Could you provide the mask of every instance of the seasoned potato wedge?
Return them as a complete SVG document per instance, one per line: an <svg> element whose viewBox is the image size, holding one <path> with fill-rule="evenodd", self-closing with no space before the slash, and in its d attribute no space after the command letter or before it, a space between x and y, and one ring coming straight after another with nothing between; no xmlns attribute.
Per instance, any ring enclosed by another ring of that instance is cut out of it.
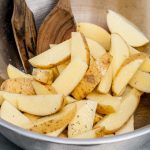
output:
<svg viewBox="0 0 150 150"><path fill-rule="evenodd" d="M77 26L77 31L83 33L86 37L91 39L99 43L107 50L111 49L110 48L110 35L106 30L101 27L94 24L84 22L82 23L78 23Z"/></svg>
<svg viewBox="0 0 150 150"><path fill-rule="evenodd" d="M81 60L82 60L88 65L90 61L90 53L88 45L86 40L84 36L84 35L79 32L72 32L71 45L71 60L72 60L77 57L81 58Z"/></svg>
<svg viewBox="0 0 150 150"><path fill-rule="evenodd" d="M19 78L32 78L32 76L28 74L26 74L15 67L10 64L9 64L7 68L7 72L8 76L10 79Z"/></svg>
<svg viewBox="0 0 150 150"><path fill-rule="evenodd" d="M59 72L57 67L54 67L50 69L53 71L53 76L54 80L59 76Z"/></svg>
<svg viewBox="0 0 150 150"><path fill-rule="evenodd" d="M40 82L44 83L45 84L51 84L52 83L54 78L53 71L53 70L48 69L44 70L46 69L40 69L34 68L32 74L34 78L35 79Z"/></svg>
<svg viewBox="0 0 150 150"><path fill-rule="evenodd" d="M115 131L115 135L118 135L130 132L134 131L134 116L131 116L129 120L128 120L124 126L123 124L123 128L122 126L116 133Z"/></svg>
<svg viewBox="0 0 150 150"><path fill-rule="evenodd" d="M54 82L52 85L58 94L59 93L64 94L65 96L69 95L81 80L86 72L86 71L88 67L88 65L79 58L76 58L71 61L71 62L60 75Z"/></svg>
<svg viewBox="0 0 150 150"><path fill-rule="evenodd" d="M63 97L60 93L59 95L42 95L28 96L20 95L19 99L17 99L17 103L18 109L22 111L23 112L24 112L35 115L42 116L49 115L55 113L60 110L63 103Z"/></svg>
<svg viewBox="0 0 150 150"><path fill-rule="evenodd" d="M112 91L113 91L115 95L121 95L121 94L124 90L126 86L134 75L138 69L144 61L146 57L145 54L141 53L137 54L135 54L130 56L129 58L125 60L123 64L120 68L120 69L115 77L113 81L112 87Z"/></svg>
<svg viewBox="0 0 150 150"><path fill-rule="evenodd" d="M150 93L150 73L144 72L140 70L138 70L134 76L132 78L129 83L129 85L143 92Z"/></svg>
<svg viewBox="0 0 150 150"><path fill-rule="evenodd" d="M46 134L57 130L69 124L70 121L74 118L76 111L76 104L70 104L66 106L61 110L61 111L55 114L50 116L44 117L36 121L35 121L33 125L32 124L28 126L28 130L29 128L30 130L35 132L42 133Z"/></svg>
<svg viewBox="0 0 150 150"><path fill-rule="evenodd" d="M87 71L84 77L73 91L72 94L72 96L79 100L84 99L88 94L94 90L94 89L99 83L101 79L105 74L106 73L109 66L110 65L111 57L109 54L104 54L100 59L96 60L95 60L91 57L89 69Z"/></svg>
<svg viewBox="0 0 150 150"><path fill-rule="evenodd" d="M29 119L23 114L13 106L13 105L6 101L4 101L1 107L0 112L0 117L5 120L11 123L20 127L23 127L23 129L25 124L29 124L31 123Z"/></svg>
<svg viewBox="0 0 150 150"><path fill-rule="evenodd" d="M100 121L103 117L103 116L97 113L95 113L94 124L93 122L94 125Z"/></svg>
<svg viewBox="0 0 150 150"><path fill-rule="evenodd" d="M83 139L96 138L103 137L104 135L104 129L102 128L95 128L97 129L90 130L81 134L74 136L73 138Z"/></svg>
<svg viewBox="0 0 150 150"><path fill-rule="evenodd" d="M33 122L41 118L40 116L36 116L28 113L24 113L25 116L32 122Z"/></svg>
<svg viewBox="0 0 150 150"><path fill-rule="evenodd" d="M43 69L50 69L48 68L53 67L65 61L70 58L70 50L69 45L70 47L70 41L68 40L64 42L60 44L59 44L52 48L34 57L29 60L29 61L33 67L35 67Z"/></svg>
<svg viewBox="0 0 150 150"><path fill-rule="evenodd" d="M77 111L75 117L71 121L68 126L68 137L73 137L77 135L81 134L92 129L94 121L95 114L97 105L97 103L92 101L86 100L84 101L82 101L76 102L77 107Z"/></svg>
<svg viewBox="0 0 150 150"><path fill-rule="evenodd" d="M141 92L137 91L136 89L132 89L124 98L120 106L120 108L117 112L110 114L106 116L99 122L95 125L95 128L100 127L104 127L105 133L111 134L112 133L113 133L122 127L128 120L132 115L136 109L139 103L140 99Z"/></svg>
<svg viewBox="0 0 150 150"><path fill-rule="evenodd" d="M33 79L25 78L18 78L14 79L9 79L3 82L1 86L1 90L3 91L7 91L8 92L21 94L30 95L35 95L35 91L34 90L32 84Z"/></svg>
<svg viewBox="0 0 150 150"><path fill-rule="evenodd" d="M61 73L67 66L70 62L70 60L67 60L67 61L57 66L59 72L61 75Z"/></svg>
<svg viewBox="0 0 150 150"><path fill-rule="evenodd" d="M87 99L92 100L98 103L97 110L98 113L103 114L110 114L118 111L120 107L121 99L121 97L118 97L112 96L108 94L105 95L94 92L90 93L87 97Z"/></svg>
<svg viewBox="0 0 150 150"><path fill-rule="evenodd" d="M35 91L36 95L46 95L54 93L52 92L44 85L43 85L40 83L36 81L32 81L32 85Z"/></svg>
<svg viewBox="0 0 150 150"><path fill-rule="evenodd" d="M68 104L75 102L77 102L77 100L70 96L65 96L64 99L65 103Z"/></svg>

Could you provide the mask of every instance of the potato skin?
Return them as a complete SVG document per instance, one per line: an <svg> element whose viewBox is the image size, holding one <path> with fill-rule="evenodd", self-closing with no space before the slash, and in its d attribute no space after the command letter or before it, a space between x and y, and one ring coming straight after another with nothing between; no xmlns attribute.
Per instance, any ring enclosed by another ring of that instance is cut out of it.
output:
<svg viewBox="0 0 150 150"><path fill-rule="evenodd" d="M15 93L20 94L31 95L35 95L35 92L33 88L32 83L33 79L25 78L17 78L15 79L9 79L3 82L1 86L1 90L4 91Z"/></svg>

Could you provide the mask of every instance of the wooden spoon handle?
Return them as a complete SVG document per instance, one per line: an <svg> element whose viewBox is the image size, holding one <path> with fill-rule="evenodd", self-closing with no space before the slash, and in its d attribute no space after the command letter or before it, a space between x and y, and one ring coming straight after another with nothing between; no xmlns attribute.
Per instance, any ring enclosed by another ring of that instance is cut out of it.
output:
<svg viewBox="0 0 150 150"><path fill-rule="evenodd" d="M59 0L57 6L58 7L67 11L71 13L72 14L71 4L70 0Z"/></svg>

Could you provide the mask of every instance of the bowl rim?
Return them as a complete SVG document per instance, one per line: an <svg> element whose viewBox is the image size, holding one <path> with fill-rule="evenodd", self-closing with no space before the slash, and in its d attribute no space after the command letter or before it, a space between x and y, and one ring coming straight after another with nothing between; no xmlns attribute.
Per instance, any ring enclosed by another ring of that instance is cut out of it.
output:
<svg viewBox="0 0 150 150"><path fill-rule="evenodd" d="M90 145L105 144L109 143L120 142L126 140L127 140L138 137L143 135L150 134L150 125L148 125L144 127L137 129L135 131L128 133L127 133L120 135L116 135L112 137L106 137L94 139L71 139L63 138L53 137L41 134L40 134L33 132L27 130L14 125L0 118L0 126L1 126L10 130L17 133L17 134L30 138L37 140L41 140L43 141L56 143L70 145Z"/></svg>

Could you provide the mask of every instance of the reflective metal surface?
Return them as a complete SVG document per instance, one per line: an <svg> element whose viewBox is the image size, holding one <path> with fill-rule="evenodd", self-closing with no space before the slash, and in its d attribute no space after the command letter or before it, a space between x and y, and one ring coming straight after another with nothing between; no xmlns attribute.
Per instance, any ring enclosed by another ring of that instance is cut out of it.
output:
<svg viewBox="0 0 150 150"><path fill-rule="evenodd" d="M141 100L142 105L137 113L139 117L137 118L138 122L137 128L144 126L142 128L138 129L131 133L113 137L96 139L82 140L64 139L54 138L43 135L38 134L27 131L12 125L0 119L0 132L7 138L19 146L25 149L34 150L47 150L66 149L71 150L79 149L87 150L96 149L94 150L102 149L100 150L113 148L116 150L128 150L132 149L141 150L143 145L144 145L149 149L150 146L148 142L150 141L150 125L148 125L150 120L150 112L148 107L150 106L150 95L146 95L146 98ZM107 9L112 9L116 11L121 13L127 17L140 27L146 34L150 39L150 13L149 15L150 7L150 0L115 0L116 1L110 0L105 1L103 0L71 0L72 4L73 12L77 21L86 21L95 23L102 26L106 28L106 24L105 20ZM0 0L0 76L6 79L6 68L7 64L11 62L11 63L19 68L22 66L18 54L12 33L12 30L10 22L12 11L12 0ZM43 19L46 15L48 11L52 9L57 2L53 0L26 0L30 8L33 12L35 17L36 23L38 29Z"/></svg>

